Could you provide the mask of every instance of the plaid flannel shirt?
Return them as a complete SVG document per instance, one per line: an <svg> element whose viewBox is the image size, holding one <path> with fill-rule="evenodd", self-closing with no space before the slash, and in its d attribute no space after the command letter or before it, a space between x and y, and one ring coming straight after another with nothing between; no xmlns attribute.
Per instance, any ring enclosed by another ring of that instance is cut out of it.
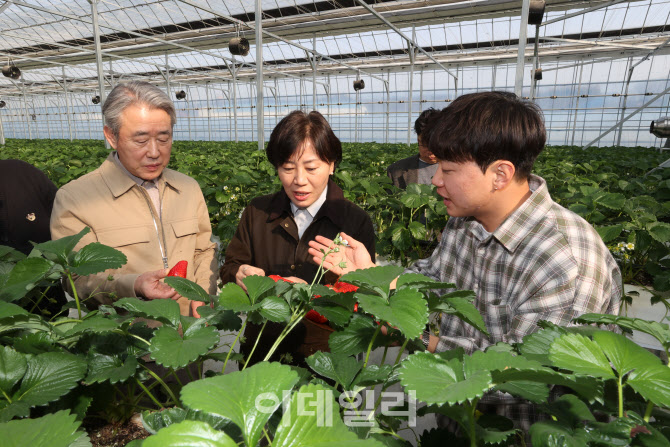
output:
<svg viewBox="0 0 670 447"><path fill-rule="evenodd" d="M435 351L439 352L461 347L469 354L499 342L513 343L522 341L523 337L537 330L539 321L546 320L559 325L568 325L573 318L588 312L618 314L621 291L621 275L617 264L598 234L584 219L555 203L550 197L546 183L541 177L532 175L530 181L531 196L492 233L488 233L476 219L452 217L448 220L439 245L429 258L417 261L408 271L422 274L442 282L454 283L458 290L473 290L476 294L475 305L482 315L490 336L485 335L453 315L443 315L440 327L440 340ZM497 412L513 419L519 428L527 429L533 418L533 408L505 393L493 393L484 397L480 403L498 403Z"/></svg>

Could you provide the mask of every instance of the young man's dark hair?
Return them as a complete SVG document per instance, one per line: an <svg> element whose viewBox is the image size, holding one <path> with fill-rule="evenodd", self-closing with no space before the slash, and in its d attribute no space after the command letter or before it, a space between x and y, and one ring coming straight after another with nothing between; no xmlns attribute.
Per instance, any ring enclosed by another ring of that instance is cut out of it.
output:
<svg viewBox="0 0 670 447"><path fill-rule="evenodd" d="M455 100L436 117L425 132L426 141L430 150L439 159L459 163L474 161L483 171L496 160L507 160L513 163L516 169L515 177L520 180L527 180L530 175L534 162L544 147L546 140L546 133L541 111L535 104L520 99L513 93L496 91L462 95Z"/></svg>
<svg viewBox="0 0 670 447"><path fill-rule="evenodd" d="M272 132L266 150L267 158L276 168L287 162L305 141L311 141L315 151L321 160L329 163L334 162L336 166L342 159L342 148L341 143L322 114L316 111L306 114L299 109L290 113L279 122Z"/></svg>

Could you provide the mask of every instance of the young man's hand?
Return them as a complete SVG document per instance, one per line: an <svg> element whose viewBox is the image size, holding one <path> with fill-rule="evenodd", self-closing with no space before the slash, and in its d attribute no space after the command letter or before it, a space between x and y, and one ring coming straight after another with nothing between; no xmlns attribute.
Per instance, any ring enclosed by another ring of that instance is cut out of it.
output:
<svg viewBox="0 0 670 447"><path fill-rule="evenodd" d="M371 257L366 248L362 243L352 238L344 233L340 233L341 238L347 242L347 246L336 246L332 240L321 236L316 236L315 240L309 242L309 254L313 256L313 262L318 265L322 262L324 254L333 248L338 247L339 251L328 254L324 262L324 268L328 269L338 275L342 275L351 271L377 266L372 262Z"/></svg>

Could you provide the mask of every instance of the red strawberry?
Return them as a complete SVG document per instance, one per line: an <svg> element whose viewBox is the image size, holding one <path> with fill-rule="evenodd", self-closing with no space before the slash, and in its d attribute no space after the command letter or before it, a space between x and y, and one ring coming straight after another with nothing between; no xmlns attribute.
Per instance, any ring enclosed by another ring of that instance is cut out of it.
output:
<svg viewBox="0 0 670 447"><path fill-rule="evenodd" d="M359 287L348 283L337 281L333 286L333 290L334 290L338 293L344 293L353 292L357 291Z"/></svg>
<svg viewBox="0 0 670 447"><path fill-rule="evenodd" d="M267 276L277 282L281 280L292 284L294 282L292 281L291 281L278 275L269 275Z"/></svg>
<svg viewBox="0 0 670 447"><path fill-rule="evenodd" d="M186 278L187 276L187 269L188 263L186 260L182 260L177 263L169 272L167 276L172 277L177 277Z"/></svg>
<svg viewBox="0 0 670 447"><path fill-rule="evenodd" d="M328 322L328 319L314 310L309 310L305 316L305 318L306 318L312 321L320 324L324 324Z"/></svg>
<svg viewBox="0 0 670 447"><path fill-rule="evenodd" d="M354 308L354 312L358 312L358 307L359 307L358 303L355 303Z"/></svg>

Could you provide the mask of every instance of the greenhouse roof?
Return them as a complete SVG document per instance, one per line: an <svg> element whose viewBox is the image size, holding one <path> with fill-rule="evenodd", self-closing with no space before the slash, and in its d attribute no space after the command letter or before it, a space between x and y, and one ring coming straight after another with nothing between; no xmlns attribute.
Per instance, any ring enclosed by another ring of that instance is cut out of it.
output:
<svg viewBox="0 0 670 447"><path fill-rule="evenodd" d="M417 67L448 70L452 67L516 62L520 25L520 2L507 0L469 1L420 0L412 1L380 0L262 0L263 58L265 77L299 77L313 74L346 73L375 76L386 70L406 70L412 59ZM97 6L104 76L125 79L139 78L162 83L167 71L173 81L182 83L229 82L235 77L245 83L255 78L255 2L251 0L208 1L202 0L98 0ZM95 91L98 87L92 8L86 0L10 0L0 1L0 56L21 68L23 75L20 82L0 77L0 94L17 95L27 90L33 93L59 92L64 88ZM666 0L624 1L602 1L548 0L543 25L539 27L539 55L542 62L553 61L568 65L579 59L607 60L668 52L670 3ZM252 49L246 57L233 56L228 49L228 41L235 36L247 37ZM535 26L529 26L526 56L532 57ZM412 38L426 52L415 54L410 50L406 38ZM374 7L375 15L368 9L366 2ZM393 25L403 36L390 27L386 21Z"/></svg>

